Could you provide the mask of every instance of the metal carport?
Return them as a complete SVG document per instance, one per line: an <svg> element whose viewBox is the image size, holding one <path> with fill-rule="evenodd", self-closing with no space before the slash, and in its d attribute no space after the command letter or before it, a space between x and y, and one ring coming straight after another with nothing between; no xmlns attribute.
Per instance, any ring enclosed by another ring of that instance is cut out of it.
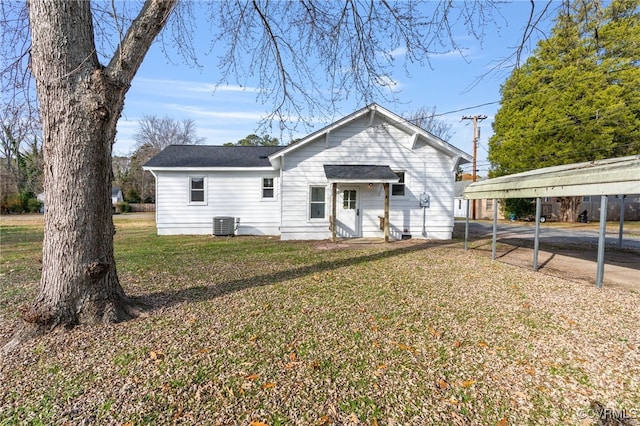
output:
<svg viewBox="0 0 640 426"><path fill-rule="evenodd" d="M543 168L473 183L464 190L464 199L470 200L483 199L494 199L492 259L496 259L497 225L497 217L498 199L515 198L535 198L536 204L533 270L538 271L538 259L541 201L541 197L592 196L601 195L600 224L598 247L596 287L601 288L603 279L607 204L609 195L628 195L640 193L640 155L631 156ZM468 249L469 202L467 206L465 228L465 249ZM620 221L620 238L622 235L624 220L624 209L622 207Z"/></svg>

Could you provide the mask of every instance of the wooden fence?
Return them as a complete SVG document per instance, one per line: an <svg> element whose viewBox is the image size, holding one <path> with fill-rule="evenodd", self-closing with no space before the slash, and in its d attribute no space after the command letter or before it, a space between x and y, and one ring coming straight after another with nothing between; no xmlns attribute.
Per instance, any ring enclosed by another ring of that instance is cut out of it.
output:
<svg viewBox="0 0 640 426"><path fill-rule="evenodd" d="M130 203L130 211L133 212L155 212L155 204L153 203Z"/></svg>

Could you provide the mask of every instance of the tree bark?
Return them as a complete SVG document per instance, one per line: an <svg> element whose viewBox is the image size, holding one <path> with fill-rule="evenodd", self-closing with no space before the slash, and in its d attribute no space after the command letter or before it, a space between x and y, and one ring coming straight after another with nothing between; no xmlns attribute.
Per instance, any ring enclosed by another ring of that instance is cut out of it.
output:
<svg viewBox="0 0 640 426"><path fill-rule="evenodd" d="M580 203L581 197L573 196L575 197L564 197L560 198L560 206L561 218L563 222L576 222L578 215L578 207Z"/></svg>
<svg viewBox="0 0 640 426"><path fill-rule="evenodd" d="M66 1L29 0L29 15L32 42L31 57L31 70L35 79L43 126L46 204L41 283L35 303L22 315L35 334L60 326L122 321L136 315L137 311L125 294L119 282L114 258L113 243L114 229L111 202L111 185L112 177L111 158L117 123L123 108L125 95L134 76L155 37L164 25L176 1L148 0L124 37L114 57L106 68L99 63L95 45L90 3L82 0Z"/></svg>
<svg viewBox="0 0 640 426"><path fill-rule="evenodd" d="M123 107L126 86L110 78L99 63L95 48L90 7L89 2L64 2L30 1L30 20L32 35L32 71L35 78L43 126L45 169L45 187L47 200L40 291L32 308L23 315L26 321L48 328L64 325L122 320L130 316L125 294L118 280L113 252L113 240L114 228L111 213L111 145L115 138L115 128Z"/></svg>

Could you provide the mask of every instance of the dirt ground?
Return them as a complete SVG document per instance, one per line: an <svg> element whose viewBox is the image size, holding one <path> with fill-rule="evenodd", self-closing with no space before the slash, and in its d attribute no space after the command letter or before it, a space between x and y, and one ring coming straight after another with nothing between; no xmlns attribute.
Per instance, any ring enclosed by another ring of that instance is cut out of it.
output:
<svg viewBox="0 0 640 426"><path fill-rule="evenodd" d="M570 237L565 239L556 239L550 244L540 243L538 254L538 272L545 274L561 277L569 280L595 286L597 271L597 243L574 242ZM608 246L605 250L605 260L603 280L603 286L623 288L636 292L640 292L640 251L628 249L619 250ZM507 235L497 237L496 260L513 265L528 269L533 269L534 243L532 238L521 238ZM469 234L469 248L491 257L492 247L491 233L487 234L485 229L475 228L471 226ZM464 238L464 227L456 224L455 236Z"/></svg>

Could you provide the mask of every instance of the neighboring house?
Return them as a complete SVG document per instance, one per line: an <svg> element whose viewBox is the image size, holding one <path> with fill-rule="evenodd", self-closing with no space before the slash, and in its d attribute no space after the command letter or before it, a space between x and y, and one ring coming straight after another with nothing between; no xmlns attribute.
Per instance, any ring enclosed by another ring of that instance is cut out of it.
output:
<svg viewBox="0 0 640 426"><path fill-rule="evenodd" d="M467 213L467 205L470 201L473 202L473 200L465 200L463 197L464 191L467 186L473 182L471 180L455 181L455 193L454 216L460 218L465 218ZM493 199L488 200L475 200L476 204L476 219L493 219L494 212L493 209ZM498 219L502 219L504 218L502 206L502 200L499 200L498 207ZM469 218L472 218L473 206L469 205Z"/></svg>
<svg viewBox="0 0 640 426"><path fill-rule="evenodd" d="M582 196L577 211L580 212L587 210L587 218L591 221L596 221L600 219L601 200L601 196ZM625 196L624 201L624 221L635 221L640 220L640 195L635 194ZM560 197L544 197L541 202L542 214L551 220L558 220L561 218ZM620 216L622 203L620 197L616 195L608 196L607 211L607 221L620 221Z"/></svg>
<svg viewBox="0 0 640 426"><path fill-rule="evenodd" d="M467 206L470 201L463 198L464 190L473 181L467 180L463 180L461 181L456 181L454 189L454 217L461 218L466 217L467 211ZM469 214L471 217L471 210L469 210Z"/></svg>
<svg viewBox="0 0 640 426"><path fill-rule="evenodd" d="M124 201L123 196L123 194L120 188L114 187L112 189L112 194L111 196L113 205L120 203Z"/></svg>
<svg viewBox="0 0 640 426"><path fill-rule="evenodd" d="M455 173L459 165L471 162L471 156L376 104L372 104L343 118L289 146L267 147L170 145L144 165L144 169L149 171L156 177L156 221L158 234L211 234L215 229L215 219L234 218L236 235L278 235L283 239L327 239L331 238L384 237L386 232L390 239L417 238L450 239L453 227L454 187Z"/></svg>

